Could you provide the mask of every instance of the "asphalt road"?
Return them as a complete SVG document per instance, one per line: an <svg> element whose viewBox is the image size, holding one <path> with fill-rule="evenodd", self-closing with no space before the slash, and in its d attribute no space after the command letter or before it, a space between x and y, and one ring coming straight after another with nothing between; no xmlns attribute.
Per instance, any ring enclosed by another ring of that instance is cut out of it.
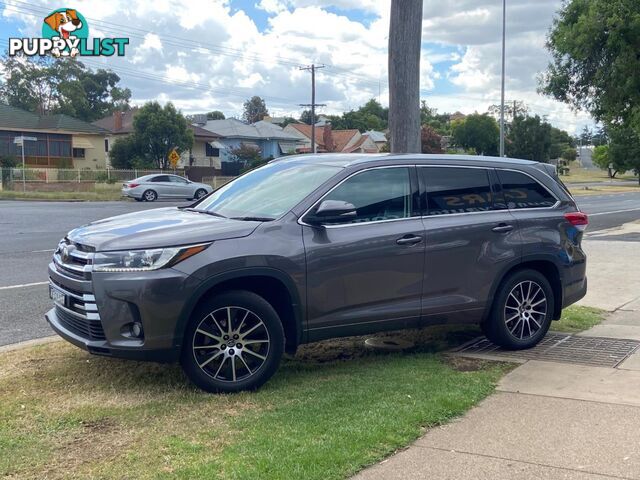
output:
<svg viewBox="0 0 640 480"><path fill-rule="evenodd" d="M70 229L93 220L156 207L178 205L170 202L160 202L153 204L130 202L38 202L0 201L0 346L53 334L42 316L50 307L47 283L47 265L58 242ZM590 215L589 234L640 219L640 192L620 194L578 197L578 202L582 210ZM617 236L615 240L638 241L637 236Z"/></svg>

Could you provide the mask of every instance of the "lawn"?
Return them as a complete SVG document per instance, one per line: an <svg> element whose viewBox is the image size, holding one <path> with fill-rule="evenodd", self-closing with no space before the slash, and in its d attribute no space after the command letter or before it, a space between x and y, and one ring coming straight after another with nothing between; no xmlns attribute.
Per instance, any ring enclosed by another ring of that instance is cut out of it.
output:
<svg viewBox="0 0 640 480"><path fill-rule="evenodd" d="M603 183L611 181L606 170L596 169L587 169L583 168L576 162L572 162L569 166L569 175L564 175L560 177L565 184L584 182L601 182ZM617 174L613 181L624 180L637 180L637 177L632 174L632 172Z"/></svg>
<svg viewBox="0 0 640 480"><path fill-rule="evenodd" d="M493 391L496 382L511 367L504 364L448 360L438 352L478 335L478 330L461 327L434 327L406 333L417 343L410 352L386 354L367 351L359 337L306 346L295 358L285 360L278 374L258 392L229 395L207 395L190 386L177 366L148 364L93 357L61 341L0 354L0 476L23 478L126 478L343 479L413 441L427 429L460 415Z"/></svg>
<svg viewBox="0 0 640 480"><path fill-rule="evenodd" d="M552 322L551 326L551 330L569 333L575 333L586 330L598 324L604 319L605 311L596 308L574 305L565 309L560 320Z"/></svg>
<svg viewBox="0 0 640 480"><path fill-rule="evenodd" d="M106 201L121 200L121 185L95 184L92 191L31 191L23 192L20 190L0 190L0 199L31 200L68 201Z"/></svg>

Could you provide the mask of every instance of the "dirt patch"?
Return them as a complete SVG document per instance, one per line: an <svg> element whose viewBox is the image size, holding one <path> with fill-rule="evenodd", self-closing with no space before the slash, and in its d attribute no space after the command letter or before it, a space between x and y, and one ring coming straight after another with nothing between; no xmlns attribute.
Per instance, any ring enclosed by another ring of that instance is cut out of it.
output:
<svg viewBox="0 0 640 480"><path fill-rule="evenodd" d="M353 359L373 355L386 355L398 352L388 352L367 348L365 344L365 339L374 337L383 340L395 340L411 342L414 346L408 349L403 350L403 353L424 352L437 352L458 346L478 336L479 332L475 326L435 326L413 329L387 332L374 335L347 337L323 341L301 346L298 350L295 359L303 362L318 363Z"/></svg>

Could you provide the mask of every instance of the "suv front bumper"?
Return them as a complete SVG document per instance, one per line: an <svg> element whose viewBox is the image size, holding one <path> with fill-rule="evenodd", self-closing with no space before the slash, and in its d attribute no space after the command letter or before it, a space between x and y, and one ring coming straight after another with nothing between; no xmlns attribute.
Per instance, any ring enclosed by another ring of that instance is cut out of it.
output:
<svg viewBox="0 0 640 480"><path fill-rule="evenodd" d="M164 269L146 272L106 273L93 272L90 279L74 278L51 263L48 268L51 286L62 294L45 315L46 320L56 333L71 343L91 353L122 358L168 362L176 361L179 357L182 334L177 328L185 303L189 300L197 285L193 277L173 269ZM129 326L135 322L142 324L142 335L137 338L131 335Z"/></svg>

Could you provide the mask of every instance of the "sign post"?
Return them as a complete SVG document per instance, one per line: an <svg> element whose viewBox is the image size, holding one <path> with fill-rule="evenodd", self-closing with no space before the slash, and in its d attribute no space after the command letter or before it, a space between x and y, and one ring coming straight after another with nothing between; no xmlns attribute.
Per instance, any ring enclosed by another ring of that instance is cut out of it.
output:
<svg viewBox="0 0 640 480"><path fill-rule="evenodd" d="M37 141L37 137L29 137L22 135L14 138L14 143L21 146L22 166L22 173L23 193L27 192L26 191L26 177L25 160L24 141Z"/></svg>

